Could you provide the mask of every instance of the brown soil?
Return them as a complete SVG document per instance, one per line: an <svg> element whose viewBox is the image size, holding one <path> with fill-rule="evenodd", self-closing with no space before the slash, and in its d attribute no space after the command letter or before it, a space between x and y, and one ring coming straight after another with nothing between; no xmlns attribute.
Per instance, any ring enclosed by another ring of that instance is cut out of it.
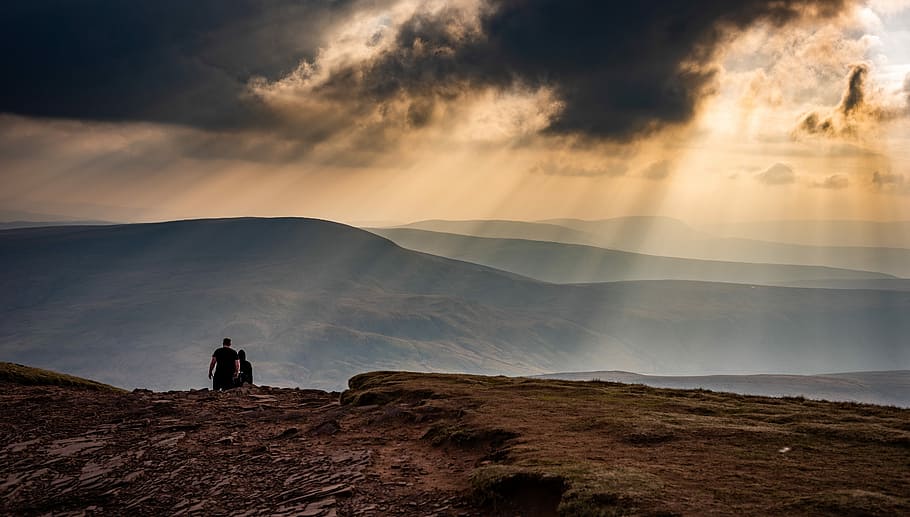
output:
<svg viewBox="0 0 910 517"><path fill-rule="evenodd" d="M356 516L363 515L471 516L476 515L692 515L696 514L889 515L910 513L910 411L887 407L740 396L699 391L665 390L629 385L453 375L378 372L352 378L352 389L341 395L317 391L254 387L225 392L124 393L67 386L0 384L0 514L145 515L159 514Z"/></svg>
<svg viewBox="0 0 910 517"><path fill-rule="evenodd" d="M312 516L353 515L475 515L477 510L464 499L475 456L449 457L445 451L421 439L427 424L415 425L406 414L379 407L340 407L337 395L319 391L253 387L224 392L197 391L160 393L143 392L127 393L89 391L84 388L6 385L0 387L0 514L7 515L203 515L279 515Z"/></svg>

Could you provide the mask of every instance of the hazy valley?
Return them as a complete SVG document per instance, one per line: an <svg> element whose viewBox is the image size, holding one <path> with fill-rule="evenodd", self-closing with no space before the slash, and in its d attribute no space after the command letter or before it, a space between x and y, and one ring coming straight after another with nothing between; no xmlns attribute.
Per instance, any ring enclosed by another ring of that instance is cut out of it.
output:
<svg viewBox="0 0 910 517"><path fill-rule="evenodd" d="M878 232L888 236L878 241L890 246L810 245L758 240L751 238L721 236L695 229L679 220L661 217L628 217L593 221L559 219L535 222L491 220L457 221L427 220L400 227L492 238L512 238L576 244L655 255L696 259L753 263L808 265L878 272L901 277L910 277L910 234L900 231L906 227L896 222L890 227L881 222L877 227L892 228ZM773 232L753 232L741 231L743 235L773 236ZM871 242L857 238L850 242ZM829 240L821 242L844 242L844 240ZM900 243L904 247L890 247Z"/></svg>
<svg viewBox="0 0 910 517"><path fill-rule="evenodd" d="M685 280L770 285L810 284L817 287L839 287L853 281L867 281L889 286L896 277L881 273L815 266L712 261L658 256L565 243L525 239L477 237L403 228L370 229L408 249L484 265L553 283L588 283L639 280Z"/></svg>
<svg viewBox="0 0 910 517"><path fill-rule="evenodd" d="M19 229L0 232L0 259L4 265L0 286L0 351L4 359L82 375L120 386L162 389L205 386L207 358L225 334L249 354L261 383L338 389L353 374L378 368L525 375L561 371L620 370L667 375L734 373L813 373L910 368L910 354L903 340L909 329L910 292L895 290L844 290L788 288L685 281L642 281L576 285L546 283L491 268L411 251L364 231L335 223L304 219L226 219L112 226Z"/></svg>

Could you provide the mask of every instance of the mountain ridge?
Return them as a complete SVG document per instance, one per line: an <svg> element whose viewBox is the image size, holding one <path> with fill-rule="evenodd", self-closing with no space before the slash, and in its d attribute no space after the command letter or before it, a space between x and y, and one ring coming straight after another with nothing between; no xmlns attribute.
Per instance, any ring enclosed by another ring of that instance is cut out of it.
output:
<svg viewBox="0 0 910 517"><path fill-rule="evenodd" d="M893 279L898 277L881 273L827 267L700 260L658 256L582 245L530 240L481 237L403 228L366 228L372 232L387 238L406 248L488 266L544 281L558 283L586 283L637 280L689 280L748 284L781 285L798 282L817 282L842 279L856 280Z"/></svg>
<svg viewBox="0 0 910 517"><path fill-rule="evenodd" d="M224 335L234 338L236 347L245 349L263 381L278 386L305 385L336 390L355 373L382 368L518 375L608 367L649 373L688 374L710 371L813 373L823 370L867 370L910 365L910 355L900 337L910 333L910 293L897 291L853 291L771 287L679 281L650 281L576 285L550 284L485 267L403 249L388 240L346 225L309 219L262 219L250 218L74 228L48 228L0 231L0 358L95 378L118 386L162 389L205 386L207 360Z"/></svg>
<svg viewBox="0 0 910 517"><path fill-rule="evenodd" d="M486 222L481 220L457 221L431 220L393 227L409 228L493 238L517 238L578 244L668 257L758 263L820 266L880 272L904 278L910 277L910 249L890 247L814 246L740 238L707 235L703 238L694 238L690 232L680 237L665 226L660 226L661 231L651 234L648 224L636 231L618 225L605 235L544 223L502 220Z"/></svg>

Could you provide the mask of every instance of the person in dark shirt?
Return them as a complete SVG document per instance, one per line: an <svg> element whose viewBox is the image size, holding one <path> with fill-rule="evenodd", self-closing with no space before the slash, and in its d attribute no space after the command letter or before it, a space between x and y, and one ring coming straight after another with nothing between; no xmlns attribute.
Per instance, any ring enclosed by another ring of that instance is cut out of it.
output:
<svg viewBox="0 0 910 517"><path fill-rule="evenodd" d="M237 354L231 347L231 338L224 338L222 347L217 349L213 353L209 368L208 378L213 380L213 390L225 390L234 387L234 379L238 376L240 369L240 362Z"/></svg>
<svg viewBox="0 0 910 517"><path fill-rule="evenodd" d="M244 350L238 350L238 358L240 362L239 379L239 385L248 384L252 385L253 383L252 367L250 362L246 360L246 354Z"/></svg>

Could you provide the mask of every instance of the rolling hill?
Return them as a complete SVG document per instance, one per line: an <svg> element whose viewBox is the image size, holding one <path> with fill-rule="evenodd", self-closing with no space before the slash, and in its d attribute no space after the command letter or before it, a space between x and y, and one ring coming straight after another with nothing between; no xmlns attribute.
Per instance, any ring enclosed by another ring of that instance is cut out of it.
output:
<svg viewBox="0 0 910 517"><path fill-rule="evenodd" d="M896 277L878 273L822 267L695 260L656 256L585 246L532 240L485 238L401 228L370 229L370 231L387 238L404 248L488 266L552 283L586 283L643 280L689 280L770 285L783 285L800 282L822 287L839 280L873 281L885 285Z"/></svg>
<svg viewBox="0 0 910 517"><path fill-rule="evenodd" d="M650 235L665 241L694 241L718 237L813 246L910 248L910 221L815 220L781 220L742 222L726 221L693 226L673 218L657 216L630 216L596 220L586 220L566 218L542 220L538 223L561 226L606 238L630 240L643 235Z"/></svg>
<svg viewBox="0 0 910 517"><path fill-rule="evenodd" d="M714 223L705 227L706 231L717 236L741 238L818 246L846 246L910 248L910 221L866 221L844 220L817 221L807 220L785 220L762 222L732 222Z"/></svg>
<svg viewBox="0 0 910 517"><path fill-rule="evenodd" d="M0 384L11 384L21 386L49 386L72 387L91 390L122 391L118 388L86 379L56 372L12 363L0 362Z"/></svg>
<svg viewBox="0 0 910 517"><path fill-rule="evenodd" d="M539 378L583 381L595 379L605 382L619 382L629 384L640 384L660 388L687 389L701 389L742 394L781 397L803 397L819 400L854 402L910 407L910 369L901 371L855 372L815 375L776 375L772 374L752 375L674 376L651 376L619 371L573 372L538 375Z"/></svg>
<svg viewBox="0 0 910 517"><path fill-rule="evenodd" d="M80 218L57 214L48 214L17 210L0 209L0 230L19 228L50 226L62 226L71 225L75 226L84 225L98 225L117 224L112 222L103 220Z"/></svg>
<svg viewBox="0 0 910 517"><path fill-rule="evenodd" d="M275 385L302 385L337 389L354 373L382 368L527 375L556 371L616 369L665 374L856 371L910 368L905 338L910 332L910 293L902 291L802 289L675 281L624 282L584 285L553 285L482 266L411 251L370 233L340 224L308 219L225 219L111 226L19 229L0 231L0 358L88 377L121 387L203 387L209 357L224 335L233 337L237 348L246 349L259 381Z"/></svg>
<svg viewBox="0 0 910 517"><path fill-rule="evenodd" d="M910 249L895 247L845 246L814 246L730 237L720 237L694 229L677 220L660 217L636 217L591 221L560 219L541 222L499 221L421 221L398 227L483 237L524 239L577 244L662 256L707 260L756 263L806 265L879 272L904 278L910 277Z"/></svg>
<svg viewBox="0 0 910 517"><path fill-rule="evenodd" d="M21 220L19 221L0 222L0 230L23 228L58 226L76 226L99 225L117 224L115 223L100 221L27 221Z"/></svg>
<svg viewBox="0 0 910 517"><path fill-rule="evenodd" d="M910 291L910 279L881 279L861 280L843 279L837 280L830 279L826 280L812 280L798 281L781 284L782 286L791 287L821 288L844 289L887 290L891 290Z"/></svg>
<svg viewBox="0 0 910 517"><path fill-rule="evenodd" d="M685 246L692 242L697 242L715 238L714 234L701 231L677 219L659 216L629 216L606 219L586 220L568 218L543 220L535 223L561 226L593 237L594 241L599 244L614 243L625 249L645 249L656 246L677 247Z"/></svg>

